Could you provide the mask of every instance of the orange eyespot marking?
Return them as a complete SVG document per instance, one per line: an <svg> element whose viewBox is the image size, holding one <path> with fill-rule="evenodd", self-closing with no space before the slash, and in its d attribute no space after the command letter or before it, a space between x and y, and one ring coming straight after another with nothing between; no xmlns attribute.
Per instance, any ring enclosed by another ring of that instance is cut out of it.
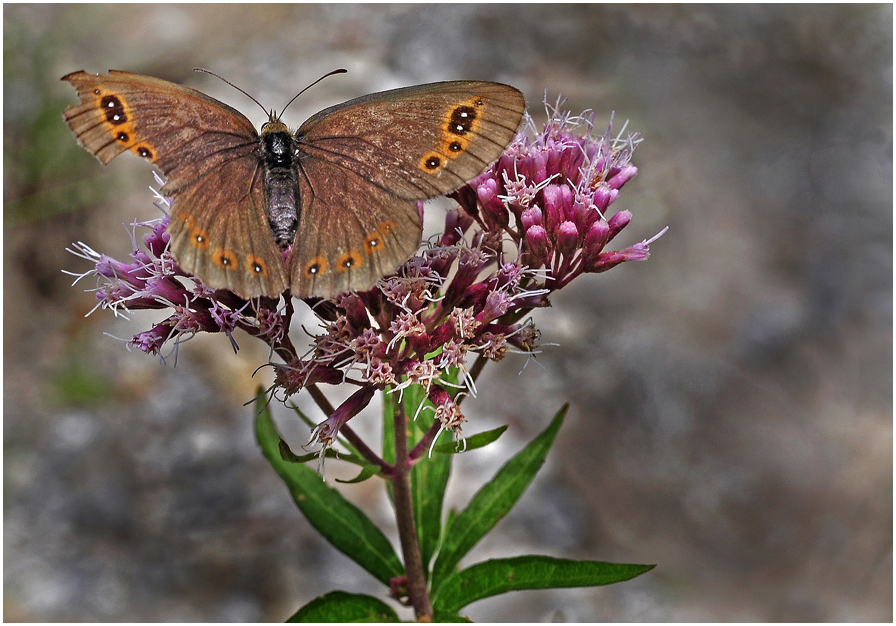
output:
<svg viewBox="0 0 896 626"><path fill-rule="evenodd" d="M192 228L190 235L190 243L193 245L198 247L203 250L207 249L209 244L208 234L205 230L197 226Z"/></svg>
<svg viewBox="0 0 896 626"><path fill-rule="evenodd" d="M267 267L265 261L252 253L246 256L246 265L252 274L264 277L268 277Z"/></svg>
<svg viewBox="0 0 896 626"><path fill-rule="evenodd" d="M361 266L363 264L363 260L360 254L356 251L349 251L338 258L336 268L337 272L343 272L352 268Z"/></svg>
<svg viewBox="0 0 896 626"><path fill-rule="evenodd" d="M484 104L484 100L480 96L475 96L454 106L446 112L440 123L441 135L438 150L426 154L420 161L421 169L434 173L446 165L447 161L457 157L468 149L471 140L480 128L482 115L480 109Z"/></svg>
<svg viewBox="0 0 896 626"><path fill-rule="evenodd" d="M383 249L384 245L382 234L378 231L367 235L364 240L365 251L367 255L371 255L380 251Z"/></svg>
<svg viewBox="0 0 896 626"><path fill-rule="evenodd" d="M154 154L152 150L145 144L139 144L132 147L131 149L133 153L141 157L149 160L153 160Z"/></svg>
<svg viewBox="0 0 896 626"><path fill-rule="evenodd" d="M125 104L118 96L109 94L102 97L99 104L102 113L106 121L111 124L116 126L128 123L129 117L125 110Z"/></svg>
<svg viewBox="0 0 896 626"><path fill-rule="evenodd" d="M127 101L119 95L109 92L105 92L98 87L93 90L95 105L110 136L116 141L122 144L127 144L136 136L132 124L132 115ZM139 156L145 156L139 153L135 151Z"/></svg>
<svg viewBox="0 0 896 626"><path fill-rule="evenodd" d="M393 233L396 228L395 222L391 221L384 221L378 225L379 232L386 236Z"/></svg>
<svg viewBox="0 0 896 626"><path fill-rule="evenodd" d="M325 258L321 256L317 256L308 262L305 267L304 274L308 277L312 277L325 274L327 270L327 263Z"/></svg>
<svg viewBox="0 0 896 626"><path fill-rule="evenodd" d="M190 214L181 214L180 220L183 227L186 230L192 231L195 227L196 223L194 217Z"/></svg>
<svg viewBox="0 0 896 626"><path fill-rule="evenodd" d="M444 134L442 139L449 144L453 139L464 136L478 129L481 115L477 108L481 107L484 103L481 97L475 96L466 101L462 102L450 109L442 119L441 127ZM461 146L465 149L465 144Z"/></svg>
<svg viewBox="0 0 896 626"><path fill-rule="evenodd" d="M236 254L229 250L223 249L218 249L213 253L212 258L213 262L220 267L229 270L235 270L239 266Z"/></svg>
<svg viewBox="0 0 896 626"><path fill-rule="evenodd" d="M442 154L447 155L447 158L455 158L466 150L469 144L469 137L464 137L447 134L443 136L442 143L440 147Z"/></svg>
<svg viewBox="0 0 896 626"><path fill-rule="evenodd" d="M420 168L428 172L433 173L439 170L444 164L444 158L440 155L434 152L431 152L424 155L421 159L419 163Z"/></svg>
<svg viewBox="0 0 896 626"><path fill-rule="evenodd" d="M476 110L472 106L466 105L461 105L452 109L446 122L444 128L447 133L457 136L462 136L471 132L478 117Z"/></svg>

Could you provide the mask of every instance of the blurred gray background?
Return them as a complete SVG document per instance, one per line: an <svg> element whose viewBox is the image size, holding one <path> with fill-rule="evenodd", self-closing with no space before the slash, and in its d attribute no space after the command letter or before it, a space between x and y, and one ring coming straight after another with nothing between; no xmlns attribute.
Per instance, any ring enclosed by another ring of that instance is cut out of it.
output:
<svg viewBox="0 0 896 626"><path fill-rule="evenodd" d="M125 348L123 341L159 318L140 314L126 322L101 311L85 318L94 300L60 271L89 268L64 250L74 240L123 258L130 249L123 223L159 216L152 206L150 167L136 159L121 159L104 168L77 145L60 116L76 95L59 77L74 70L125 69L195 86L264 122L260 109L221 81L190 71L195 66L209 67L275 109L324 72L344 66L350 73L328 79L301 97L285 116L292 128L324 106L378 90L444 79L479 78L509 82L527 92L532 114L543 120L542 98L564 95L572 112L593 108L601 130L612 112L647 138L633 158L640 171L613 208L632 210L635 219L616 242L620 248L670 228L653 246L650 261L579 279L535 317L547 346L534 364L515 356L485 370L478 397L465 404L469 434L509 422L499 446L460 457L449 494L457 507L568 400L572 409L546 466L517 507L465 562L534 552L572 558L658 564L635 581L608 587L510 594L472 604L465 612L476 621L892 621L892 606L892 304L892 7L888 5L752 6L447 5L443 6L151 5L4 5L4 619L22 621L281 621L314 596L336 588L384 596L376 581L316 536L254 444L248 399L269 371L250 377L268 354L245 335L237 357L224 336L204 337L182 346L176 366ZM371 481L344 491L387 529L393 522L379 482ZM277 421L297 447L309 434L280 406ZM362 415L353 424L376 433L375 415ZM314 321L297 314L294 337ZM328 479L342 476L338 463L330 463Z"/></svg>

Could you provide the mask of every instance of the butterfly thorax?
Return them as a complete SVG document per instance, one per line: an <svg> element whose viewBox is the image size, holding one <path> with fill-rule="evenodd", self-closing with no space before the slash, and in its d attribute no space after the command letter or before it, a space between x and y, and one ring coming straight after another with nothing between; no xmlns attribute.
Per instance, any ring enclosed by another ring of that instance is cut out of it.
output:
<svg viewBox="0 0 896 626"><path fill-rule="evenodd" d="M294 157L294 139L284 124L278 120L273 120L262 127L260 142L260 152L261 162L264 172L264 188L265 210L272 233L277 244L282 250L293 244L299 220L298 208L300 204L298 196L298 185Z"/></svg>

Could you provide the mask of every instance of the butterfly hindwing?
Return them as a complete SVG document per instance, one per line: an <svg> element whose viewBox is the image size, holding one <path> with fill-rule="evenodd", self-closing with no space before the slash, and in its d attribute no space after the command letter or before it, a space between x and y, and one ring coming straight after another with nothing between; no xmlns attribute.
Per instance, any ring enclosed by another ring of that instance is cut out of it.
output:
<svg viewBox="0 0 896 626"><path fill-rule="evenodd" d="M363 290L371 288L379 277L393 273L398 266L414 254L420 243L421 223L416 201L406 200L344 168L322 159L308 159L300 162L299 183L301 202L299 226L290 257L290 282L293 293L329 297L352 289Z"/></svg>
<svg viewBox="0 0 896 626"><path fill-rule="evenodd" d="M171 250L181 267L191 274L200 278L206 286L216 289L227 289L245 298L266 295L279 295L287 286L286 268L281 251L274 243L265 212L261 167L254 154L221 163L213 172L184 187L176 196L168 229L171 236Z"/></svg>

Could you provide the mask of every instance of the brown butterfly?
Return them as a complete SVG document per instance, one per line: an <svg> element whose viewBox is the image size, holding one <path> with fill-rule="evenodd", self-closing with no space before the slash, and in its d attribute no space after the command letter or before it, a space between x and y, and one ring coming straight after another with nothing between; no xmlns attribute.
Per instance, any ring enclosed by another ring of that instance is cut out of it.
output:
<svg viewBox="0 0 896 626"><path fill-rule="evenodd" d="M513 87L492 82L464 81L433 83L372 94L322 110L292 134L273 111L259 133L244 114L198 91L152 77L114 70L97 76L80 70L62 78L76 88L81 103L67 108L63 115L81 144L104 164L127 150L156 164L168 179L161 191L174 199L170 220L171 250L181 267L213 289L227 289L243 297L278 296L288 288L297 297L331 297L348 290L366 290L413 255L420 243L421 223L416 201L443 195L460 187L495 162L517 133L526 106L523 94Z"/></svg>

